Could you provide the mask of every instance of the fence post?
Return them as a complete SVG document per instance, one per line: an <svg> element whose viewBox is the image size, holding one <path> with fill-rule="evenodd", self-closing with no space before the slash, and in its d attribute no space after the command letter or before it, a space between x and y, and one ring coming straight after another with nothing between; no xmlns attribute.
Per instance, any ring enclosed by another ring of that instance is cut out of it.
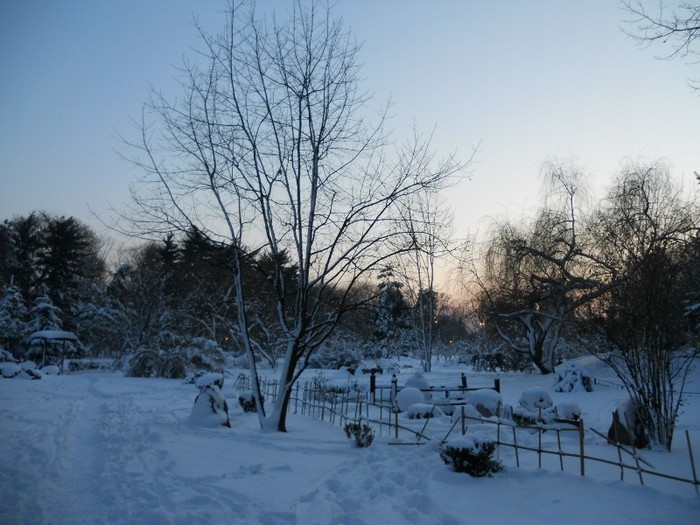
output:
<svg viewBox="0 0 700 525"><path fill-rule="evenodd" d="M693 477L695 491L697 496L699 494L698 487L698 480L694 460L693 453L689 433L689 432L686 428L685 432L686 438L689 454L691 465Z"/></svg>
<svg viewBox="0 0 700 525"><path fill-rule="evenodd" d="M398 439L399 437L399 428L398 417L399 413L397 409L395 412L395 438Z"/></svg>
<svg viewBox="0 0 700 525"><path fill-rule="evenodd" d="M393 408L396 402L397 390L398 392L397 379L395 372L392 376L391 385L391 405Z"/></svg>
<svg viewBox="0 0 700 525"><path fill-rule="evenodd" d="M295 403L294 414L297 414L299 397L299 383L297 382L295 386Z"/></svg>
<svg viewBox="0 0 700 525"><path fill-rule="evenodd" d="M583 419L579 419L578 422L579 439L580 451L580 467L581 477L585 476L585 462L584 457L585 459L584 444L584 423Z"/></svg>
<svg viewBox="0 0 700 525"><path fill-rule="evenodd" d="M467 378L464 372L462 372L461 375L461 383L462 389L466 390L468 388L467 379Z"/></svg>
<svg viewBox="0 0 700 525"><path fill-rule="evenodd" d="M494 388L499 394L501 391L501 386L500 377L496 377L494 380Z"/></svg>
<svg viewBox="0 0 700 525"><path fill-rule="evenodd" d="M464 405L460 405L461 411L461 435L464 436L466 432L465 417L465 410Z"/></svg>
<svg viewBox="0 0 700 525"><path fill-rule="evenodd" d="M373 369L370 374L370 394L372 404L376 403L376 373Z"/></svg>

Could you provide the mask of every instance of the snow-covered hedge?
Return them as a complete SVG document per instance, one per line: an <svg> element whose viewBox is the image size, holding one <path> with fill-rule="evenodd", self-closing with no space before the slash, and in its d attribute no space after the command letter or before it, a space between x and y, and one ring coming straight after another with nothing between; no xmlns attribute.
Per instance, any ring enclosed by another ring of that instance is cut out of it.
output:
<svg viewBox="0 0 700 525"><path fill-rule="evenodd" d="M225 355L216 342L202 338L194 338L189 344L177 346L167 349L142 348L126 356L123 363L122 369L127 376L141 377L185 378L189 372L200 371L211 372L223 369L225 362Z"/></svg>
<svg viewBox="0 0 700 525"><path fill-rule="evenodd" d="M494 459L493 455L496 445L494 441L478 436L465 435L449 442L443 445L440 450L440 456L446 464L450 466L455 472L462 472L467 473L474 477L492 476L493 474L503 470L500 462Z"/></svg>
<svg viewBox="0 0 700 525"><path fill-rule="evenodd" d="M416 403L411 405L406 412L408 419L425 419L442 416L444 415L443 411L437 406L432 404L426 403Z"/></svg>
<svg viewBox="0 0 700 525"><path fill-rule="evenodd" d="M519 406L512 409L512 418L517 424L526 425L534 424L538 422L552 423L556 415L553 406L553 401L547 390L541 387L531 387L522 392L519 401Z"/></svg>
<svg viewBox="0 0 700 525"><path fill-rule="evenodd" d="M592 382L590 377L587 373L578 363L572 362L565 364L557 370L554 388L555 392L592 392Z"/></svg>
<svg viewBox="0 0 700 525"><path fill-rule="evenodd" d="M309 359L309 367L313 368L338 370L342 368L346 368L353 373L359 367L362 357L361 352L349 346L343 345L326 346L319 349L312 354Z"/></svg>

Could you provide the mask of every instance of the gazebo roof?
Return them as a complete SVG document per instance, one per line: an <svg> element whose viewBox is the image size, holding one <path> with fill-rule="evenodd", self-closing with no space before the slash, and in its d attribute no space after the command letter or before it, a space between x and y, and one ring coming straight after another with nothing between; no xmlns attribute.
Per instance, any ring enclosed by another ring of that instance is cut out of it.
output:
<svg viewBox="0 0 700 525"><path fill-rule="evenodd" d="M78 337L74 333L66 331L56 330L43 330L34 333L29 336L29 340L32 341L39 339L49 341L78 341Z"/></svg>

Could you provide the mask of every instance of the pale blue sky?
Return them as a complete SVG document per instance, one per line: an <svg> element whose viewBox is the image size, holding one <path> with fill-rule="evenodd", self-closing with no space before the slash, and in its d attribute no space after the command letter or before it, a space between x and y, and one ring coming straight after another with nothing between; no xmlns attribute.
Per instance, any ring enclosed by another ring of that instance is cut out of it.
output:
<svg viewBox="0 0 700 525"><path fill-rule="evenodd" d="M450 194L459 233L486 227L481 217L528 212L537 201L540 166L549 156L574 157L590 173L593 186L600 191L625 157L667 158L679 178L692 187L694 170L700 171L700 93L689 90L687 78L700 76L700 66L654 59L654 50L641 50L619 29L625 16L613 0L563 1L400 1L340 0L335 11L365 45L361 54L366 88L376 93L377 106L390 95L395 102L392 126L400 133L415 121L419 129L435 132L435 146L444 154L458 148L466 157L477 142L481 144L471 178ZM78 217L103 232L88 208L109 219L108 202L119 209L128 197L128 185L138 175L117 153L122 147L114 135L136 136L130 119L138 119L150 85L173 97L180 95L175 82L176 67L199 41L191 20L194 12L204 27L216 32L221 26L222 0L0 0L0 220L37 210ZM259 1L259 9L286 9L287 1Z"/></svg>

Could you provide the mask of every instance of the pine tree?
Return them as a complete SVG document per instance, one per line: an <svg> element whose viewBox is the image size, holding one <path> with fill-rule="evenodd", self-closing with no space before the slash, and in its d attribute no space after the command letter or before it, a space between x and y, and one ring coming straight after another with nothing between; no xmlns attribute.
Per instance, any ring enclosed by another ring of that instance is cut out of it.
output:
<svg viewBox="0 0 700 525"><path fill-rule="evenodd" d="M4 346L8 351L16 351L22 338L27 315L27 311L24 299L18 287L11 283L4 288L0 302L0 346Z"/></svg>
<svg viewBox="0 0 700 525"><path fill-rule="evenodd" d="M29 320L26 326L26 333L29 334L44 330L61 330L63 325L62 320L62 312L53 302L50 297L46 288L42 287L39 294L35 300L33 306L29 312Z"/></svg>

